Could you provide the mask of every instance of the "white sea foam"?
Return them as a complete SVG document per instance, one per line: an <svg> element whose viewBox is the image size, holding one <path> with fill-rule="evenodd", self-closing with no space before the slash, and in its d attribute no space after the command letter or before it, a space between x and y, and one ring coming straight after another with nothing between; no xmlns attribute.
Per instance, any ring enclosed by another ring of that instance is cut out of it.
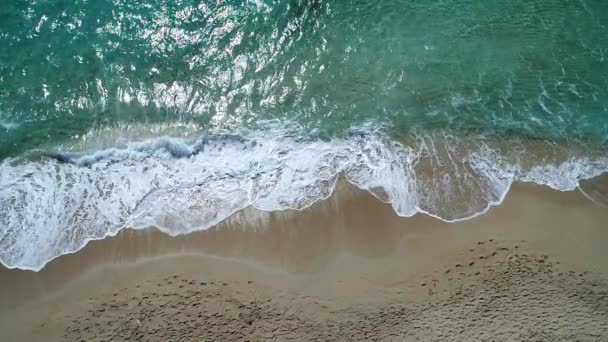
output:
<svg viewBox="0 0 608 342"><path fill-rule="evenodd" d="M514 140L502 141L479 137L462 138L443 132L415 134L401 142L390 140L382 132L369 129L354 130L343 138L326 141L306 137L301 131L277 127L257 132L243 132L240 136L208 135L193 142L166 137L129 144L127 148L112 148L91 152L49 155L35 160L22 158L6 160L0 164L0 260L6 267L38 270L55 257L78 250L91 240L113 235L125 227L140 229L155 226L171 236L208 228L249 207L265 211L305 208L331 195L340 176L392 205L398 215L409 217L417 213L423 213L451 222L474 217L501 203L514 181L533 182L561 190L574 190L580 180L594 177L608 170L608 157L597 153L576 157L577 153L548 144L523 142Z"/></svg>
<svg viewBox="0 0 608 342"><path fill-rule="evenodd" d="M19 127L19 125L20 124L8 121L7 121L0 119L0 127L6 130L13 130Z"/></svg>

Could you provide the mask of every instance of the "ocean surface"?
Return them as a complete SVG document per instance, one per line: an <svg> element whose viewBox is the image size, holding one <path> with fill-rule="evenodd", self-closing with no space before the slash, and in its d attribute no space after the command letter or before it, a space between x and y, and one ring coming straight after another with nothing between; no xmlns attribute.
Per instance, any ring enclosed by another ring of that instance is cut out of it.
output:
<svg viewBox="0 0 608 342"><path fill-rule="evenodd" d="M340 181L350 183L391 204L398 215L409 217L420 212L448 222L476 217L503 200L513 182L531 182L564 191L579 189L599 204L608 204L608 186L594 186L593 180L608 171L608 2L604 0L517 0L365 1L281 0L203 1L101 0L41 1L7 1L0 6L0 260L6 267L39 270L54 257L80 250L88 241L112 235L125 228L157 227L171 236L206 229L250 206L265 211L302 209L330 196Z"/></svg>

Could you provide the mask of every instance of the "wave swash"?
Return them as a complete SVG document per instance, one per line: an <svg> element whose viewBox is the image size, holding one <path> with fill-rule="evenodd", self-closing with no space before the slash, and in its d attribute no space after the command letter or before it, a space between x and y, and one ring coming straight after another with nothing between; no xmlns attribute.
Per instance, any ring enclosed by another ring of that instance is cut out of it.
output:
<svg viewBox="0 0 608 342"><path fill-rule="evenodd" d="M259 131L243 131L240 135L206 134L197 140L179 139L166 137L130 143L127 147L76 153L46 153L35 156L7 159L0 164L0 261L9 268L39 270L51 260L61 255L78 251L90 241L114 235L125 227L140 229L153 226L172 236L206 229L249 207L264 211L301 210L331 195L340 179L368 191L380 200L391 204L397 214L406 218L421 212L449 222L472 218L501 203L513 182L531 182L564 191L576 190L580 180L595 178L608 170L608 155L593 152L542 141L475 136L464 137L444 131L412 135L398 141L379 130L365 127L351 130L341 138L322 140L295 128L273 127ZM584 191L589 198L596 199L606 194Z"/></svg>

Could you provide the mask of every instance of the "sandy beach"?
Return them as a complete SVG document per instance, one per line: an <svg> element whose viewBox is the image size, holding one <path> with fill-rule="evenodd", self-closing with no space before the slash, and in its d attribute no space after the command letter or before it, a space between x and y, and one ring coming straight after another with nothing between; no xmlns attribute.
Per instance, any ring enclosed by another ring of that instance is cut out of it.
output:
<svg viewBox="0 0 608 342"><path fill-rule="evenodd" d="M391 207L360 191L344 187L327 200L301 212L260 213L249 210L208 231L172 238L151 229L139 231L126 230L113 237L91 243L79 252L56 259L39 272L1 269L0 274L0 341L348 341L361 340L388 341L608 341L608 228L608 211L577 192L564 193L526 185L516 185L502 205L475 219L449 224L421 214L410 218L397 217Z"/></svg>

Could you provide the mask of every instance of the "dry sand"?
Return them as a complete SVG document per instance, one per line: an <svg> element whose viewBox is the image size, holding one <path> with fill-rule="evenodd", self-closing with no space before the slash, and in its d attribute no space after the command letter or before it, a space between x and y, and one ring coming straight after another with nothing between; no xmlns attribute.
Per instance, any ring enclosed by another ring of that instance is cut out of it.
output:
<svg viewBox="0 0 608 342"><path fill-rule="evenodd" d="M390 207L358 191L343 189L329 200L305 211L268 214L244 212L215 229L172 239L152 229L144 231L125 231L118 236L91 243L79 253L58 258L39 273L10 270L0 270L0 341L338 341L369 340L392 341L608 341L608 211L575 192L561 193L529 186L517 186L502 205L471 221L447 224L429 217L398 218Z"/></svg>

